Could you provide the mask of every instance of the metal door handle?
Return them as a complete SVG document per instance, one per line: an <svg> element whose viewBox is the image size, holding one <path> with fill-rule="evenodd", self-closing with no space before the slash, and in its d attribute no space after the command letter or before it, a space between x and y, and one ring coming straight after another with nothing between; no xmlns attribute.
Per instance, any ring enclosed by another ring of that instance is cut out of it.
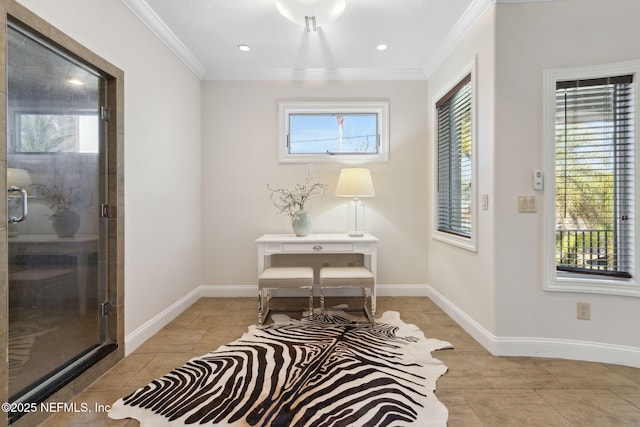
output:
<svg viewBox="0 0 640 427"><path fill-rule="evenodd" d="M27 200L28 196L27 191L23 188L14 186L8 187L8 192L12 193L15 192L21 192L22 205L21 216L17 217L9 217L8 220L9 223L18 223L23 221L27 218L28 212L28 204Z"/></svg>

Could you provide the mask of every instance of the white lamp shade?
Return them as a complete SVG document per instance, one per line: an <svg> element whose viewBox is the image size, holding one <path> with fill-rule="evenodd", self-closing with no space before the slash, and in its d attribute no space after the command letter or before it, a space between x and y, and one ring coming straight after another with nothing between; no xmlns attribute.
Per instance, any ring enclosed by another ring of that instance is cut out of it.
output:
<svg viewBox="0 0 640 427"><path fill-rule="evenodd" d="M371 197L375 196L375 192L371 176L369 169L363 168L346 168L341 170L335 192L336 196L351 197Z"/></svg>
<svg viewBox="0 0 640 427"><path fill-rule="evenodd" d="M305 17L315 17L318 25L324 25L332 22L342 15L345 9L346 4L345 0L276 0L276 6L279 13L292 23L303 26L305 25Z"/></svg>
<svg viewBox="0 0 640 427"><path fill-rule="evenodd" d="M29 187L32 183L30 175L28 171L24 169L8 168L7 171L7 181L8 187L14 186L22 188Z"/></svg>

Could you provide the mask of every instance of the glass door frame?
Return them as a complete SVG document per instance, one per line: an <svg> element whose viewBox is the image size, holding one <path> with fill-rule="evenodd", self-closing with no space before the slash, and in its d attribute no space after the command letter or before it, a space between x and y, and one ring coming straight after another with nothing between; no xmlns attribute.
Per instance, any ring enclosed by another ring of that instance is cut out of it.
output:
<svg viewBox="0 0 640 427"><path fill-rule="evenodd" d="M68 374L39 395L31 398L41 401L65 401L83 389L108 370L124 357L124 148L124 134L123 130L124 116L124 72L70 38L16 2L8 0L0 0L0 18L4 18L2 35L6 41L7 25L11 22L37 34L49 43L60 48L79 61L99 70L106 80L106 151L105 178L104 187L106 191L105 205L102 210L108 229L104 244L107 248L108 258L103 259L107 284L109 305L106 309L111 310L108 335L112 346L79 366L69 370ZM6 357L8 349L8 277L8 254L7 250L8 228L5 219L0 231L0 268L3 272L0 292L0 349ZM5 418L0 424L7 425L23 416L36 425L50 414L24 411ZM3 362L0 377L0 401L8 402L8 364ZM7 131L6 122L0 128L0 149L7 153ZM0 161L0 180L6 186L7 163L5 155ZM7 80L6 69L2 69L3 82L0 91L7 98ZM7 118L7 102L1 102L0 107L2 117ZM5 46L0 52L0 59L6 64L7 54ZM6 218L7 210L6 196L0 207Z"/></svg>

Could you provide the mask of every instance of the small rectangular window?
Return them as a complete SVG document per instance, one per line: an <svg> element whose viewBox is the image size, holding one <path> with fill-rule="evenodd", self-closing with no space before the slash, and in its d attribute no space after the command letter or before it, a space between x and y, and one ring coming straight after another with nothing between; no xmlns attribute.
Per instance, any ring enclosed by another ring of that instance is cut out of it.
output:
<svg viewBox="0 0 640 427"><path fill-rule="evenodd" d="M364 113L356 114L346 113L312 114L306 113L302 114L289 114L289 138L288 145L290 154L377 154L379 150L379 135L377 127L377 113Z"/></svg>
<svg viewBox="0 0 640 427"><path fill-rule="evenodd" d="M280 162L327 162L347 160L372 161L388 161L388 102L378 102L356 103L352 102L281 102L280 107Z"/></svg>

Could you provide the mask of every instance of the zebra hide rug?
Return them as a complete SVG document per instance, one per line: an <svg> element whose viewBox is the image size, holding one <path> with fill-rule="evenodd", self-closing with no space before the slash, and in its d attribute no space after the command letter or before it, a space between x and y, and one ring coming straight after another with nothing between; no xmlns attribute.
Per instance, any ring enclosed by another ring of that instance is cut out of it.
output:
<svg viewBox="0 0 640 427"><path fill-rule="evenodd" d="M114 403L108 415L113 419L134 418L144 427L191 425L283 427L316 427L431 426L446 426L449 411L434 395L436 380L448 370L441 361L431 357L431 351L452 347L448 342L426 338L416 326L403 323L398 312L387 312L374 324L353 323L348 318L332 315L314 315L313 320L292 320L286 325L251 326L241 338L201 357L195 358Z"/></svg>

